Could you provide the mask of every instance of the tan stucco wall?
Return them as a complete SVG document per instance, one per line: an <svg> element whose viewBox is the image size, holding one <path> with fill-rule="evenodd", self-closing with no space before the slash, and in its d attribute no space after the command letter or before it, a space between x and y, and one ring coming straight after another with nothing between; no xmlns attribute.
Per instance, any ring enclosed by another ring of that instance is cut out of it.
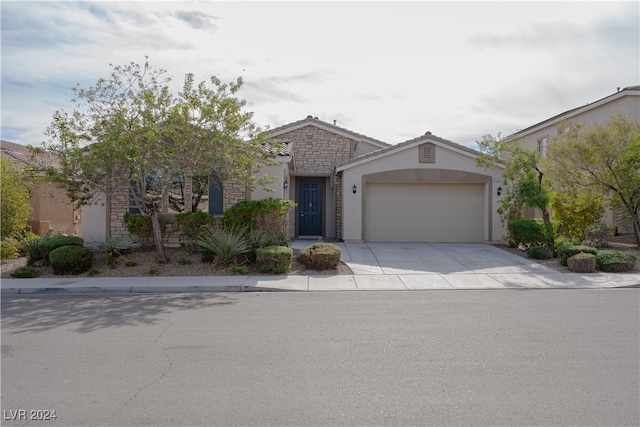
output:
<svg viewBox="0 0 640 427"><path fill-rule="evenodd" d="M81 227L81 209L76 210L63 189L57 188L57 184L49 182L42 182L35 185L31 192L30 202L33 207L33 211L28 220L33 232L40 235L44 235L48 232L55 234L80 235Z"/></svg>
<svg viewBox="0 0 640 427"><path fill-rule="evenodd" d="M619 113L633 117L640 121L640 95L625 95L606 103L595 105L587 111L568 114L566 119L553 121L538 128L532 130L531 132L521 136L513 140L520 141L525 146L531 148L537 148L537 141L547 136L550 140L557 137L564 126L581 123L586 125L601 124L607 121L615 113Z"/></svg>
<svg viewBox="0 0 640 427"><path fill-rule="evenodd" d="M265 167L258 171L256 175L261 176L268 175L274 177L273 181L268 184L264 188L261 186L256 187L250 194L250 200L257 200L269 198L275 198L277 199L288 198L289 194L288 190L285 191L284 186L285 181L290 182L289 172L288 167L289 157L276 159L277 164Z"/></svg>
<svg viewBox="0 0 640 427"><path fill-rule="evenodd" d="M505 230L496 211L498 199L495 193L501 182L501 170L497 168L487 170L476 167L474 158L466 154L452 151L441 146L436 146L436 163L419 163L419 143L407 148L342 170L343 211L341 220L342 226L341 235L345 241L358 241L363 239L364 223L363 207L365 203L367 182L415 182L427 183L431 182L464 183L483 183L485 196L485 241L502 240ZM352 186L357 185L357 192L353 195Z"/></svg>

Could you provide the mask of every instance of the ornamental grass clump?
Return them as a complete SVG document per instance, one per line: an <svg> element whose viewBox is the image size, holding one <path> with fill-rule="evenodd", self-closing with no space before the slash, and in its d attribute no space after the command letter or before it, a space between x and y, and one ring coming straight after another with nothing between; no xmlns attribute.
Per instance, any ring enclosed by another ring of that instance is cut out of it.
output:
<svg viewBox="0 0 640 427"><path fill-rule="evenodd" d="M596 269L596 256L592 254L588 253L579 253L572 256L567 259L567 264L570 271L578 273L593 273Z"/></svg>
<svg viewBox="0 0 640 427"><path fill-rule="evenodd" d="M601 271L608 272L622 272L631 271L634 269L637 259L635 255L630 253L616 250L601 250L596 256L596 264Z"/></svg>
<svg viewBox="0 0 640 427"><path fill-rule="evenodd" d="M298 256L298 260L308 268L316 270L336 269L340 263L341 251L339 247L333 244L327 243L315 243L301 250L300 254Z"/></svg>
<svg viewBox="0 0 640 427"><path fill-rule="evenodd" d="M223 265L228 265L235 261L238 256L245 255L250 249L249 245L247 242L242 231L238 229L229 229L231 230L217 229L212 226L203 226L197 240L197 244L201 251L202 260L205 262L211 262L215 261Z"/></svg>

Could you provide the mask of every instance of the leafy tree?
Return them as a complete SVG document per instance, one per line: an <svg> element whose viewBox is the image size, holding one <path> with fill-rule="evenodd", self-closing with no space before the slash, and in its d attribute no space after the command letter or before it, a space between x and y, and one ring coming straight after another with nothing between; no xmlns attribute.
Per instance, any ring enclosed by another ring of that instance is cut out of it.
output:
<svg viewBox="0 0 640 427"><path fill-rule="evenodd" d="M639 218L640 196L640 124L636 119L615 113L607 122L591 126L576 124L567 132L557 138L551 140L548 148L549 172L561 188L582 187L588 189L593 195L611 199L612 205L624 208L632 222L637 239L640 247L640 222Z"/></svg>
<svg viewBox="0 0 640 427"><path fill-rule="evenodd" d="M19 235L27 226L27 220L32 211L32 207L29 202L30 196L30 188L33 182L29 175L26 171L15 166L10 160L0 157L1 172L0 187L1 185L0 208L1 212L0 214L1 222L0 233L2 237L11 237Z"/></svg>
<svg viewBox="0 0 640 427"><path fill-rule="evenodd" d="M209 176L213 174L222 181L235 178L249 187L266 183L269 177L256 178L251 172L269 164L272 160L260 145L264 139L264 132L252 122L252 113L244 111L245 101L235 97L243 84L241 77L227 85L214 75L207 80L196 84L193 74L186 74L181 92L174 94L170 89L166 70L150 66L148 60L142 65L132 62L123 66L114 66L109 78L98 80L95 86L87 88L74 87L74 108L72 112L57 111L47 132L50 139L45 147L59 156L61 165L58 171L50 173L68 178L64 181L69 196L79 204L87 204L97 192L112 195L128 185L131 204L143 215L151 218L154 234L154 240L160 259L166 261L158 215L180 176Z"/></svg>
<svg viewBox="0 0 640 427"><path fill-rule="evenodd" d="M582 240L585 238L585 230L591 225L598 222L602 217L604 213L604 199L600 196L594 195L578 188L569 188L557 192L553 202L554 218L559 220L562 224L563 233L572 238Z"/></svg>
<svg viewBox="0 0 640 427"><path fill-rule="evenodd" d="M504 163L503 173L504 187L498 210L503 220L519 217L521 212L524 208L535 208L542 211L544 224L547 231L547 251L553 254L554 246L553 228L550 218L551 214L549 208L552 202L553 196L552 190L548 184L541 166L541 156L537 150L524 148L518 141L508 142L499 136L496 138L490 135L484 135L481 141L476 141L482 154L476 158L476 164L483 167L488 168L497 163Z"/></svg>

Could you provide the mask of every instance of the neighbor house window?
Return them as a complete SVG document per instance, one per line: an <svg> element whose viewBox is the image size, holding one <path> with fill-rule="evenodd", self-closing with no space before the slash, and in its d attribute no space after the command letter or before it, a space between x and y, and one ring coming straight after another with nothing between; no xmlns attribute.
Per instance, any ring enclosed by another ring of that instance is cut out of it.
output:
<svg viewBox="0 0 640 427"><path fill-rule="evenodd" d="M548 141L548 137L544 137L538 140L538 150L540 154L543 158L546 157L546 153Z"/></svg>

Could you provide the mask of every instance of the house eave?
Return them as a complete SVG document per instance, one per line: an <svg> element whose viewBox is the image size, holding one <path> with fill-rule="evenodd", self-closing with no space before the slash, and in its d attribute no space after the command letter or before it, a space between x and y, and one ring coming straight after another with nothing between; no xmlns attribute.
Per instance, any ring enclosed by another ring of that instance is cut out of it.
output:
<svg viewBox="0 0 640 427"><path fill-rule="evenodd" d="M504 138L505 141L510 141L521 138L525 136L552 125L554 125L566 120L617 100L626 96L640 96L640 86L630 86L632 87L627 87L613 94L583 106L577 107L569 110L516 132Z"/></svg>
<svg viewBox="0 0 640 427"><path fill-rule="evenodd" d="M432 143L445 149L474 159L482 153L475 150L438 137L433 135L424 135L414 139L403 142L396 145L388 147L384 149L367 153L344 162L336 167L336 172L340 172L372 161L381 159L389 155L404 151L426 143ZM496 164L496 167L504 168L504 165Z"/></svg>

